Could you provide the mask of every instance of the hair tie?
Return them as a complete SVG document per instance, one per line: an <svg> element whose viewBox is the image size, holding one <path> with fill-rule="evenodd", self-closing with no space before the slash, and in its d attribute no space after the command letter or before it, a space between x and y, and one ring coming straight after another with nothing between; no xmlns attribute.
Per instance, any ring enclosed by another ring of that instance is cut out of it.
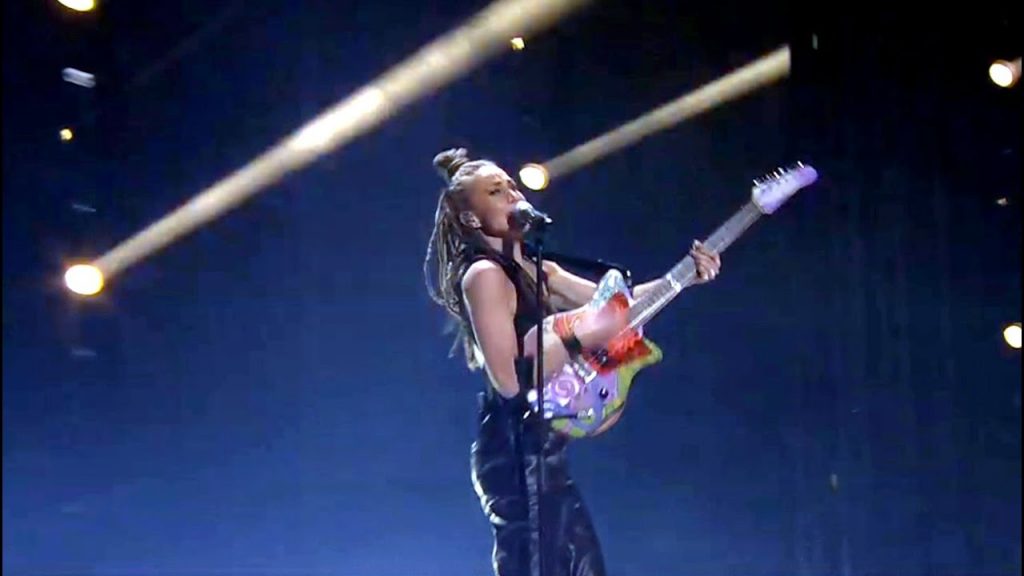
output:
<svg viewBox="0 0 1024 576"><path fill-rule="evenodd" d="M469 159L466 157L461 157L452 161L448 168L447 172L449 183L452 180L462 166L469 162Z"/></svg>

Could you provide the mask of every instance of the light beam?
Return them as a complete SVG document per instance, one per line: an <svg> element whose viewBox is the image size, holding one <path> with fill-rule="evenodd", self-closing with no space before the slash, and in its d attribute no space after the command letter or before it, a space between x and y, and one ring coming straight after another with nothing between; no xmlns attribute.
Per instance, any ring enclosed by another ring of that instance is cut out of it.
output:
<svg viewBox="0 0 1024 576"><path fill-rule="evenodd" d="M546 171L548 180L564 176L630 145L650 135L678 124L685 120L741 97L788 76L791 69L791 54L788 46L784 46L716 80L659 107L633 120L538 165Z"/></svg>
<svg viewBox="0 0 1024 576"><path fill-rule="evenodd" d="M299 169L367 132L402 109L468 72L492 56L507 51L510 37L533 35L587 4L592 0L498 0L482 10L461 26L433 41L350 96L322 113L300 129L241 168L211 186L169 214L118 245L92 263L108 279L133 264L167 246L172 242L235 207L289 173Z"/></svg>

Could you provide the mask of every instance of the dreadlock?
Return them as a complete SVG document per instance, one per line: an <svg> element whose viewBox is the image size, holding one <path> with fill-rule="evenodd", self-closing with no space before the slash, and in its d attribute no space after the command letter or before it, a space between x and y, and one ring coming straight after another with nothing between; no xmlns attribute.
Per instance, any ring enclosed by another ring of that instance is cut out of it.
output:
<svg viewBox="0 0 1024 576"><path fill-rule="evenodd" d="M484 243L479 241L479 233L460 222L459 213L465 206L465 186L482 166L493 164L487 160L469 160L466 148L452 148L436 155L432 163L447 185L440 194L435 214L434 227L429 241L423 270L427 289L431 298L448 312L458 333L451 350L452 356L460 343L464 349L467 365L472 371L484 367L478 350L472 328L466 317L460 282L472 250L482 248ZM436 285L430 273L432 257L437 259L436 273L437 279Z"/></svg>

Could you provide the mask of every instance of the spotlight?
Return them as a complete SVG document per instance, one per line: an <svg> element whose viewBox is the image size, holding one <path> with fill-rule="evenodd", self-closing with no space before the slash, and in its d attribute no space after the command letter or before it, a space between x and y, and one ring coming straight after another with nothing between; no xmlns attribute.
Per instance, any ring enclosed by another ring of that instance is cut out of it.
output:
<svg viewBox="0 0 1024 576"><path fill-rule="evenodd" d="M998 86L1005 88L1013 87L1019 79L1021 71L1021 59L1019 58L1013 61L997 60L989 67L989 75L992 81Z"/></svg>
<svg viewBox="0 0 1024 576"><path fill-rule="evenodd" d="M92 11L96 6L95 0L58 0L59 3L68 8L75 11L84 12Z"/></svg>
<svg viewBox="0 0 1024 576"><path fill-rule="evenodd" d="M87 88L93 88L96 84L95 76L93 74L69 67L62 70L62 79L67 82Z"/></svg>
<svg viewBox="0 0 1024 576"><path fill-rule="evenodd" d="M528 188L537 191L546 188L549 182L549 176L548 172L542 165L531 163L523 166L519 173L520 180Z"/></svg>
<svg viewBox="0 0 1024 576"><path fill-rule="evenodd" d="M525 40L521 37L516 37L511 39L511 45L514 50L519 51L525 49Z"/></svg>
<svg viewBox="0 0 1024 576"><path fill-rule="evenodd" d="M64 142L72 141L74 135L71 129L67 128L64 128L59 131L60 140Z"/></svg>
<svg viewBox="0 0 1024 576"><path fill-rule="evenodd" d="M1009 346L1015 349L1021 349L1022 345L1022 327L1020 322L1019 322L1008 325L1003 332L1004 338Z"/></svg>
<svg viewBox="0 0 1024 576"><path fill-rule="evenodd" d="M64 276L65 282L69 290L78 294L85 295L94 295L98 293L102 290L104 283L103 273L96 266L80 264L69 267Z"/></svg>

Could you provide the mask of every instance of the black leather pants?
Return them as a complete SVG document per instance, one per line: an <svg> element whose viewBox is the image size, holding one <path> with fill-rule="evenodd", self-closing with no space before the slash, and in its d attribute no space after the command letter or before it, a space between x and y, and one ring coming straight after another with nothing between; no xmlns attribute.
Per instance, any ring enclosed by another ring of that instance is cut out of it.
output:
<svg viewBox="0 0 1024 576"><path fill-rule="evenodd" d="M478 435L471 452L472 476L474 487L494 532L493 568L496 576L536 576L540 557L534 528L537 524L538 508L537 472L539 439L535 419L523 420L528 405L522 395L507 400L496 393L483 393L482 397ZM588 512L568 473L565 450L567 439L550 432L544 442L545 480L540 517L543 540L543 576L606 576L601 549Z"/></svg>

